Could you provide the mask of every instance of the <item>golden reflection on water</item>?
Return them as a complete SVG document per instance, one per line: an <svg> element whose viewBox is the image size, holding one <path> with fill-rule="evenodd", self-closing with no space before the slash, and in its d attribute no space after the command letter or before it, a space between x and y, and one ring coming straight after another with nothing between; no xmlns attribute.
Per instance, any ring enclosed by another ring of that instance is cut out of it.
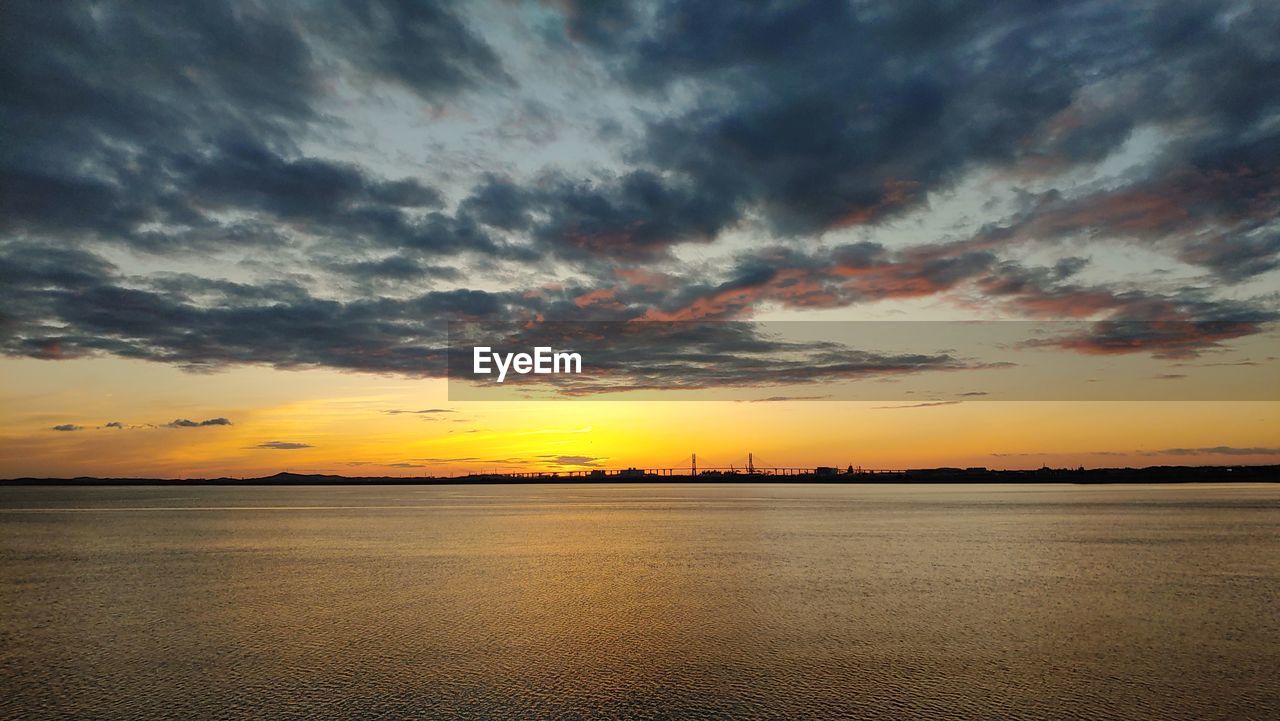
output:
<svg viewBox="0 0 1280 721"><path fill-rule="evenodd" d="M198 716L702 717L1101 716L1129 718L1264 717L1280 714L1280 623L1273 609L1280 586L1280 486L1082 487L662 486L626 485L332 488L8 488L0 490L4 608L0 716L42 718L74 713L107 718Z"/></svg>

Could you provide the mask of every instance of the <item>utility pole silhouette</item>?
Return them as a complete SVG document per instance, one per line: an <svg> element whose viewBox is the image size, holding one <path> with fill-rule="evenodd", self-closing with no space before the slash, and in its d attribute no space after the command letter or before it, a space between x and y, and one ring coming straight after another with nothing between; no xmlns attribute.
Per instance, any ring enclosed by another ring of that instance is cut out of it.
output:
<svg viewBox="0 0 1280 721"><path fill-rule="evenodd" d="M697 476L697 466L696 453L693 453L691 459L691 471L690 476Z"/></svg>
<svg viewBox="0 0 1280 721"><path fill-rule="evenodd" d="M748 474L753 474L754 472L753 454L749 452L748 459Z"/></svg>

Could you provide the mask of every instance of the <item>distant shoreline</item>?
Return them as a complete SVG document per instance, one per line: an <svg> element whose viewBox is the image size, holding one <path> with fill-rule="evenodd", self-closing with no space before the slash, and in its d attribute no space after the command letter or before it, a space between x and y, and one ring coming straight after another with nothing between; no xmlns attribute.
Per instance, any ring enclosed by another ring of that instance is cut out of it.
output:
<svg viewBox="0 0 1280 721"><path fill-rule="evenodd" d="M390 485L605 484L628 483L813 483L836 484L985 483L1063 483L1086 484L1137 483L1280 483L1280 465L1238 465L1234 466L1158 466L1134 468L1003 470L944 468L920 469L890 472L837 472L782 475L739 472L705 472L698 475L665 475L632 470L604 474L566 475L526 473L518 475L488 474L408 477L281 473L256 478L234 478L228 477L188 479L79 477L71 478L17 478L0 480L0 486L206 486Z"/></svg>

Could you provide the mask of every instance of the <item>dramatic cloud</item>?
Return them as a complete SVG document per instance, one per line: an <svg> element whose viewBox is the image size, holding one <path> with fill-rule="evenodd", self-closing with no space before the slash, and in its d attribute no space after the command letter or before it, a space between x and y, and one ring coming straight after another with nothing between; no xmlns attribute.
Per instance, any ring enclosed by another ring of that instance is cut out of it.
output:
<svg viewBox="0 0 1280 721"><path fill-rule="evenodd" d="M548 219L533 228L534 237L561 254L572 257L577 255L643 258L663 253L668 246L683 242L709 242L738 217L730 201L706 197L689 185L674 185L647 171L635 171L607 185L583 185L560 181L551 190L535 195L530 206L543 212Z"/></svg>
<svg viewBox="0 0 1280 721"><path fill-rule="evenodd" d="M977 277L994 264L995 257L984 251L943 256L930 249L892 253L880 244L863 242L834 247L825 255L805 254L778 247L768 248L738 259L731 279L714 286L697 283L686 283L682 292L657 300L644 317L651 320L682 320L735 318L750 315L756 307L765 303L775 303L792 308L833 308L888 299L909 299L934 295Z"/></svg>
<svg viewBox="0 0 1280 721"><path fill-rule="evenodd" d="M1043 348L1088 355L1135 353L1182 359L1266 332L1280 317L1280 104L1277 6L1270 3L853 3L559 2L546 5L287 0L267 13L257 2L222 0L189 7L151 1L120 6L15 0L4 5L0 88L0 354L52 360L106 355L172 364L197 373L242 364L436 376L445 373L448 320L727 321L775 312L859 314L874 303L929 317L940 305L979 317L1099 320L1087 333L1044 341ZM968 365L945 355L863 355L819 346L770 356L739 335L723 334L666 352L646 348L649 375L613 378L613 387L656 388L814 383ZM595 392L579 382L563 393Z"/></svg>
<svg viewBox="0 0 1280 721"><path fill-rule="evenodd" d="M297 150L295 139L324 118L320 107L336 67L359 79L394 83L428 99L440 99L488 81L509 82L492 50L467 27L448 3L373 2L360 7L338 2L284 4L269 13L235 0L186 9L146 2L124 8L75 3L53 5L19 0L6 8L7 41L0 53L6 148L0 160L0 230L39 237L90 236L160 252L178 252L194 245L282 243L280 223L296 223L297 231L450 252L473 246L491 250L486 238L453 219L407 212L440 205L440 193L411 178L383 180L354 165L306 157Z"/></svg>
<svg viewBox="0 0 1280 721"><path fill-rule="evenodd" d="M316 11L325 15L315 21L324 24L322 35L331 35L333 41L357 69L384 79L393 79L428 100L488 81L507 83L509 79L494 51L461 20L451 2L420 3L403 0L387 0L383 2L320 4Z"/></svg>
<svg viewBox="0 0 1280 721"><path fill-rule="evenodd" d="M1263 38L1278 23L1274 8L1246 4L1228 9L1169 4L1074 3L1055 6L984 3L940 7L926 3L853 4L836 1L795 4L711 4L676 0L654 13L586 11L579 2L567 16L569 36L607 57L620 79L641 91L666 92L683 82L707 89L692 109L675 117L657 117L649 126L645 148L649 159L690 176L706 194L758 202L781 231L798 233L853 224L875 223L923 203L930 190L942 187L976 164L1075 163L1100 160L1143 124L1174 121L1211 123L1232 136L1275 111L1275 94L1256 90L1279 69Z"/></svg>
<svg viewBox="0 0 1280 721"><path fill-rule="evenodd" d="M279 283L268 289L188 278L162 278L139 287L124 287L126 279L115 274L96 257L79 251L68 255L82 271L67 279L50 279L37 247L21 246L0 265L0 273L15 280L0 289L4 307L6 335L0 340L7 353L43 358L69 358L102 353L167 362L198 370L240 363L263 363L283 367L329 367L422 374L443 369L444 318L494 317L506 308L506 296L478 291L433 291L408 299L371 298L347 302L318 299L300 287ZM518 317L520 313L508 311L505 318Z"/></svg>
<svg viewBox="0 0 1280 721"><path fill-rule="evenodd" d="M1231 144L1227 139L1215 137L1192 149L1189 156L1159 163L1141 180L1117 187L1067 198L1056 188L1028 200L1026 210L1011 224L986 229L972 244L988 248L1018 243L1100 239L1116 242L1131 242L1170 253L1184 262L1204 267L1225 282L1241 281L1274 270L1280 262L1280 206L1275 195L1280 183L1280 138L1270 137Z"/></svg>

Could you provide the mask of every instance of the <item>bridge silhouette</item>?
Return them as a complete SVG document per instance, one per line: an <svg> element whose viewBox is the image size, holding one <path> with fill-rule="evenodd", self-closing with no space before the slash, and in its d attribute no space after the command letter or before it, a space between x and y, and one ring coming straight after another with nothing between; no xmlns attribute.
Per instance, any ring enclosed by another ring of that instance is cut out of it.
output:
<svg viewBox="0 0 1280 721"><path fill-rule="evenodd" d="M721 465L700 463L697 454L693 454L684 463L655 466L618 468L588 467L554 470L497 472L480 475L525 479L548 478L625 478L648 477L718 477L739 475L750 476L813 476L895 474L905 473L906 469L869 469L858 466L848 465L842 468L835 466L797 466L775 465L758 459L749 452L743 462Z"/></svg>

